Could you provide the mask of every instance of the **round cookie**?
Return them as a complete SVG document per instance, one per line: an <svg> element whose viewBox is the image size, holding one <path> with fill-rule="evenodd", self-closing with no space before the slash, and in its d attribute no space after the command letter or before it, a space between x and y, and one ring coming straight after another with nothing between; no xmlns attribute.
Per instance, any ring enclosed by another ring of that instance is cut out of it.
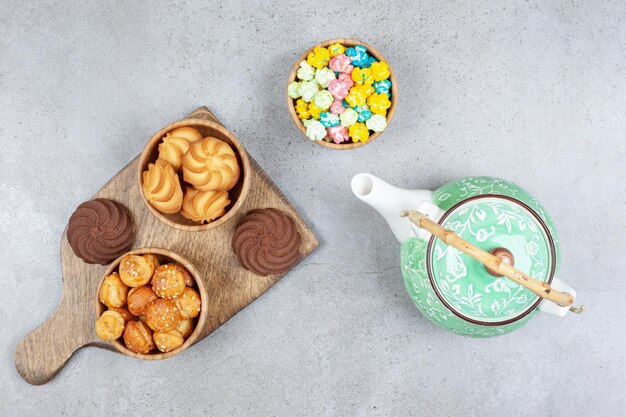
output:
<svg viewBox="0 0 626 417"><path fill-rule="evenodd" d="M279 274L288 271L291 267L300 257L299 249L302 239L292 218L278 209L268 208L250 211L238 224L235 229L232 240L232 248L242 266L258 275L265 276L271 274Z"/></svg>
<svg viewBox="0 0 626 417"><path fill-rule="evenodd" d="M124 207L119 203L106 199L98 198L81 204L70 217L67 229L67 239L74 253L86 263L95 264L106 264L128 251L133 243L133 230L132 222Z"/></svg>

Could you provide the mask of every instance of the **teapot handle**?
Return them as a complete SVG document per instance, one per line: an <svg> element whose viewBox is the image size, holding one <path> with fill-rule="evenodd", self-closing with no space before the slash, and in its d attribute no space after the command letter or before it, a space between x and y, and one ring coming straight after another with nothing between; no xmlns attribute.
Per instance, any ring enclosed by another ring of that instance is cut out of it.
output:
<svg viewBox="0 0 626 417"><path fill-rule="evenodd" d="M447 244L456 248L480 262L489 269L514 281L528 289L543 299L551 301L561 307L567 309L573 304L575 295L565 292L559 291L551 287L548 283L540 281L515 268L507 262L503 262L501 258L495 256L488 252L483 250L459 237L456 233L443 227L437 223L429 219L426 215L414 210L403 210L400 214L401 217L408 217L410 221L419 227L428 231L440 239ZM573 307L569 309L575 312L579 308Z"/></svg>

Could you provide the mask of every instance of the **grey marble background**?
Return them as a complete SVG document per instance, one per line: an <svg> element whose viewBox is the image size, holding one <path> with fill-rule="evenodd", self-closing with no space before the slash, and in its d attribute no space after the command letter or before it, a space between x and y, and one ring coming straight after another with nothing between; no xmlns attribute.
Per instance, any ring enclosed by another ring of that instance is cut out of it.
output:
<svg viewBox="0 0 626 417"><path fill-rule="evenodd" d="M339 416L469 415L588 416L623 415L626 405L626 261L626 185L626 3L622 1L510 2L451 1L301 2L225 2L46 1L3 0L0 10L0 286L0 416L212 415ZM53 381L43 387L31 387L17 375L12 355L19 340L50 315L60 298L59 240L71 212L136 155L156 129L206 104L236 135L307 219L321 241L320 249L261 298L204 341L172 360L149 364L93 348L80 350ZM445 333L420 316L405 292L399 269L399 246L381 218L350 194L350 178L357 172L371 172L401 187L430 188L473 173L500 176L521 184L543 202L555 219L562 241L562 277L577 289L589 312L560 319L541 315L519 331L497 339L474 340ZM313 145L294 128L285 105L285 80L296 57L317 41L342 36L360 38L382 50L397 74L400 94L396 118L379 140L355 152L335 152Z"/></svg>

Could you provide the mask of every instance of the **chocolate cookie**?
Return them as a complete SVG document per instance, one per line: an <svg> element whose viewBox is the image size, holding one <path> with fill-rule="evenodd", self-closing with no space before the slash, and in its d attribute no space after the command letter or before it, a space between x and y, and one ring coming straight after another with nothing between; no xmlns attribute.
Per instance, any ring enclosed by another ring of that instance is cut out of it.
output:
<svg viewBox="0 0 626 417"><path fill-rule="evenodd" d="M124 207L120 204L107 199L99 198L80 204L69 220L67 231L67 237L70 245L77 256L87 263L94 264L104 264L108 263L129 250L133 243L132 222Z"/></svg>
<svg viewBox="0 0 626 417"><path fill-rule="evenodd" d="M261 276L283 273L289 270L300 256L299 249L302 239L292 218L280 210L269 208L250 211L237 225L232 239L232 247L241 265L245 268Z"/></svg>

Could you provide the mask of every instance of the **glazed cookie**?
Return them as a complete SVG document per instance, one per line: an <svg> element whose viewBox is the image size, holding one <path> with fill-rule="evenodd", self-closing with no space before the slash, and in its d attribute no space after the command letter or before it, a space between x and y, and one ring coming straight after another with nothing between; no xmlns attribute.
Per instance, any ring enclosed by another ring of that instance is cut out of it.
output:
<svg viewBox="0 0 626 417"><path fill-rule="evenodd" d="M139 287L147 284L150 280L155 270L158 266L158 262L154 256L140 255L125 255L119 265L119 274L123 283L130 287Z"/></svg>
<svg viewBox="0 0 626 417"><path fill-rule="evenodd" d="M128 288L122 281L118 273L117 272L113 272L104 279L101 285L99 295L100 301L108 307L111 308L121 307L125 305L127 300Z"/></svg>
<svg viewBox="0 0 626 417"><path fill-rule="evenodd" d="M193 320L191 319L182 319L176 327L175 331L176 330L182 334L183 338L187 339L191 334L193 331L194 327Z"/></svg>
<svg viewBox="0 0 626 417"><path fill-rule="evenodd" d="M189 149L182 158L183 177L186 182L192 185L199 191L228 190L232 188L238 181L240 174L240 168L235 154L230 145L223 141L212 137L207 137L202 140L190 144Z"/></svg>
<svg viewBox="0 0 626 417"><path fill-rule="evenodd" d="M176 269L182 273L185 281L185 286L190 287L194 286L195 282L195 280L191 274L184 266L179 263L175 262L174 261L171 265Z"/></svg>
<svg viewBox="0 0 626 417"><path fill-rule="evenodd" d="M129 321L133 321L137 319L136 315L131 314L129 310L127 308L123 307L118 307L114 308L111 308L108 310L113 311L119 313L122 317L123 318L125 323Z"/></svg>
<svg viewBox="0 0 626 417"><path fill-rule="evenodd" d="M131 289L129 293L127 299L129 312L137 316L144 316L146 308L150 303L158 298L158 297L150 286L145 285L143 286Z"/></svg>
<svg viewBox="0 0 626 417"><path fill-rule="evenodd" d="M178 267L173 264L166 264L158 267L155 271L152 277L152 287L155 294L159 297L169 299L174 299L181 295L186 288L185 277Z"/></svg>
<svg viewBox="0 0 626 417"><path fill-rule="evenodd" d="M201 308L201 300L200 296L194 289L187 287L179 297L175 301L177 307L181 315L185 319L194 318L198 316L200 312Z"/></svg>
<svg viewBox="0 0 626 417"><path fill-rule="evenodd" d="M126 327L123 333L123 337L126 347L135 353L146 354L155 348L152 336L152 331L146 324L140 321L131 321L126 324Z"/></svg>
<svg viewBox="0 0 626 417"><path fill-rule="evenodd" d="M151 329L155 331L166 332L175 329L181 319L181 315L176 305L173 301L165 299L157 299L149 304L145 313L146 322Z"/></svg>
<svg viewBox="0 0 626 417"><path fill-rule="evenodd" d="M86 263L95 264L106 264L130 249L133 241L132 222L124 207L120 204L107 199L98 198L81 204L70 217L67 230L67 239L74 253Z"/></svg>
<svg viewBox="0 0 626 417"><path fill-rule="evenodd" d="M106 310L96 322L95 329L96 333L102 340L111 341L118 339L123 333L125 326L125 321L122 315L118 312L110 310Z"/></svg>
<svg viewBox="0 0 626 417"><path fill-rule="evenodd" d="M184 337L179 331L175 330L171 330L167 332L154 332L153 336L154 342L158 350L162 352L169 352L178 348L184 343Z"/></svg>
<svg viewBox="0 0 626 417"><path fill-rule="evenodd" d="M148 166L148 170L143 172L142 190L147 201L160 212L170 214L177 213L180 209L182 205L183 192L180 183L179 178L174 169L169 163L158 158L155 163Z"/></svg>
<svg viewBox="0 0 626 417"><path fill-rule="evenodd" d="M224 215L226 211L225 209L230 203L227 191L211 191L201 192L192 188L187 188L183 201L181 213L185 218L199 223L210 222Z"/></svg>
<svg viewBox="0 0 626 417"><path fill-rule="evenodd" d="M232 240L232 248L242 266L258 275L277 274L287 272L300 256L299 249L302 239L292 218L278 209L269 208L250 211L238 224L235 229Z"/></svg>

